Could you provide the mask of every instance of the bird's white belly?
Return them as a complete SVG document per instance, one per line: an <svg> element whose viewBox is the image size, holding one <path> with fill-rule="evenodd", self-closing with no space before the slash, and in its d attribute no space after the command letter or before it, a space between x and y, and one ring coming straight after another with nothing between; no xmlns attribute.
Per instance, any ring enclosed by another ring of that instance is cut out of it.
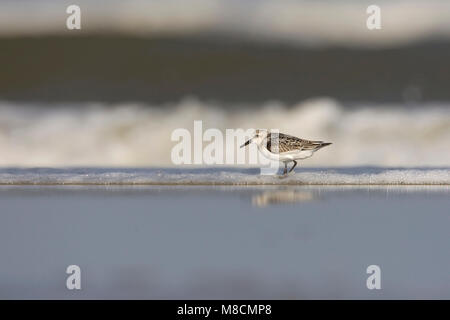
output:
<svg viewBox="0 0 450 320"><path fill-rule="evenodd" d="M313 151L309 150L304 150L306 151L293 151L282 153L280 155L280 161L295 160L300 160L308 158L312 156L313 155Z"/></svg>
<svg viewBox="0 0 450 320"><path fill-rule="evenodd" d="M271 160L284 161L300 160L308 158L312 156L313 155L313 151L309 150L301 151L298 150L286 152L278 154L273 153L268 150L267 148L263 147L259 147L260 152L267 158Z"/></svg>

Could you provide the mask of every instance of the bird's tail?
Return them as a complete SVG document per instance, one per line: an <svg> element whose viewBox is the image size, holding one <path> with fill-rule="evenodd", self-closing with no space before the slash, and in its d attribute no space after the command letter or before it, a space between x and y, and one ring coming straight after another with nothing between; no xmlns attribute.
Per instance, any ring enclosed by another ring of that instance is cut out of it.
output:
<svg viewBox="0 0 450 320"><path fill-rule="evenodd" d="M332 144L332 143L325 142L321 141L317 141L316 143L316 147L315 150L318 150L322 148Z"/></svg>

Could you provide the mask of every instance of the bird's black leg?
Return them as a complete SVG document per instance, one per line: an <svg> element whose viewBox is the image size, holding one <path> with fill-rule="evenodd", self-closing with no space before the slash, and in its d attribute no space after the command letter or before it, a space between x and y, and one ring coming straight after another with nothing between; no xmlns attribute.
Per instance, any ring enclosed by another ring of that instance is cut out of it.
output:
<svg viewBox="0 0 450 320"><path fill-rule="evenodd" d="M293 160L294 164L289 171L289 173L293 171L293 170L296 166L297 165L297 161Z"/></svg>
<svg viewBox="0 0 450 320"><path fill-rule="evenodd" d="M285 167L284 170L283 175L286 175L287 173L287 162L284 162Z"/></svg>

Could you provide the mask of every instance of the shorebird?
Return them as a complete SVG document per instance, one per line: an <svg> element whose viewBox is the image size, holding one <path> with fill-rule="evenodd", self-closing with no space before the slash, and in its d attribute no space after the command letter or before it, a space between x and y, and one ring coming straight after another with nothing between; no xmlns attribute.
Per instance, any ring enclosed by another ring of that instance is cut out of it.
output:
<svg viewBox="0 0 450 320"><path fill-rule="evenodd" d="M323 141L315 141L307 140L281 133L273 133L264 129L256 130L255 136L244 143L241 148L253 143L257 144L259 150L266 158L279 161L284 163L284 170L283 175L288 175L287 165L290 161L294 163L292 167L290 168L289 173L293 171L297 164L297 160L302 160L310 157L318 150L331 144Z"/></svg>

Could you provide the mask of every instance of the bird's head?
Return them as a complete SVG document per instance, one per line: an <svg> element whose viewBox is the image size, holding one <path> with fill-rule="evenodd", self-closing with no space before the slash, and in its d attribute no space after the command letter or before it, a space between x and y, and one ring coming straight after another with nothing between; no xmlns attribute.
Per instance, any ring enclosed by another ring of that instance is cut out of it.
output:
<svg viewBox="0 0 450 320"><path fill-rule="evenodd" d="M265 129L258 129L255 131L255 135L250 139L245 142L241 147L242 148L250 144L251 143L255 143L258 145L262 143L266 138L269 133L269 131Z"/></svg>

